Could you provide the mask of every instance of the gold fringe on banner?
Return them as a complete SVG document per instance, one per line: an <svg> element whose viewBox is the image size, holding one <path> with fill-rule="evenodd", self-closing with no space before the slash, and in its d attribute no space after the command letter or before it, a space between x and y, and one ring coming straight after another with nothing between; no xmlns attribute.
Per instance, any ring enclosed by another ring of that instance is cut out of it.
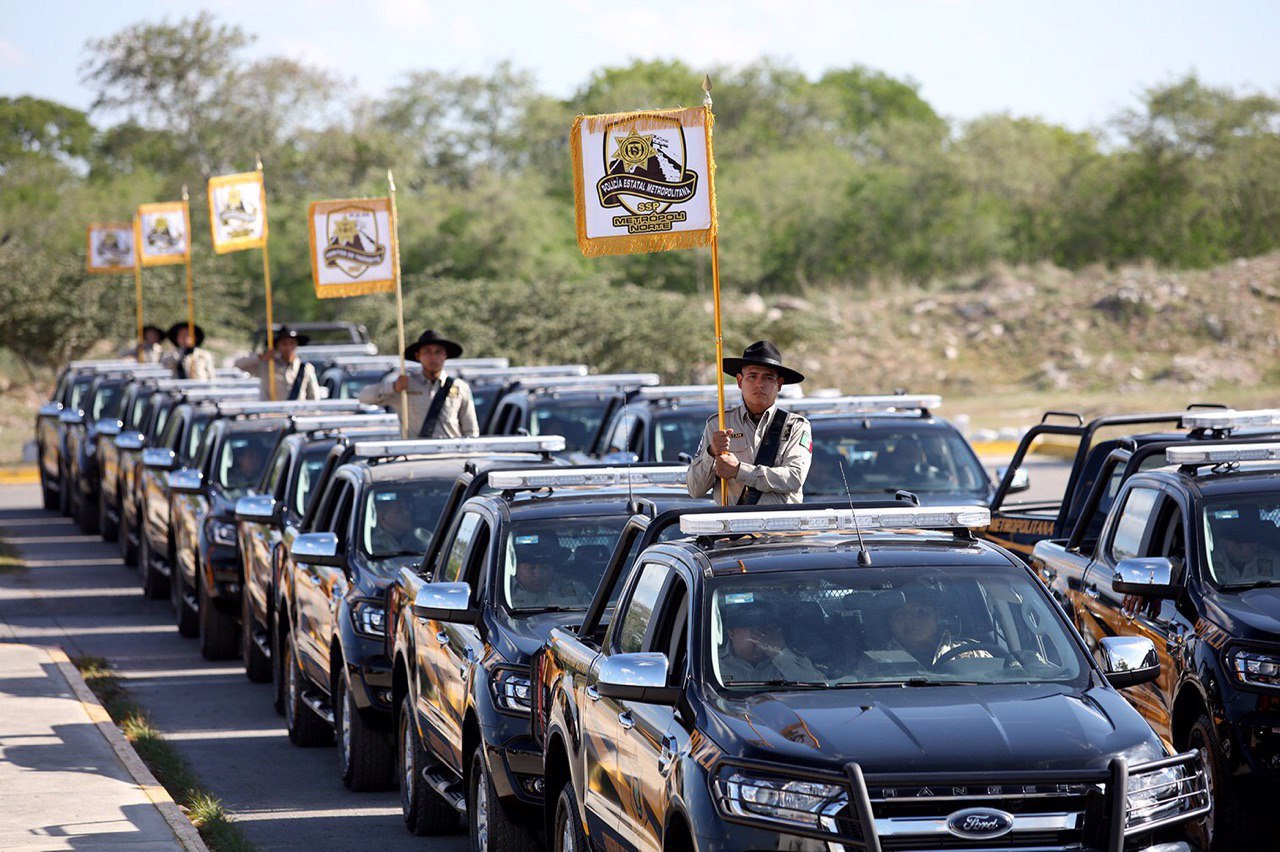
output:
<svg viewBox="0 0 1280 852"><path fill-rule="evenodd" d="M316 285L316 297L322 299L358 296L375 293L390 292L395 291L395 283L392 279L383 281L355 282L340 284L334 284Z"/></svg>

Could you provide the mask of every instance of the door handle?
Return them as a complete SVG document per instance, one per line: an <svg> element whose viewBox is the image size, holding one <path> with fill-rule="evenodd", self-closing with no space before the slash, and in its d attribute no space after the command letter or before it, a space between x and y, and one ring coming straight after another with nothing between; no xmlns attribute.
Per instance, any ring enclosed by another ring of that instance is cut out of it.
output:
<svg viewBox="0 0 1280 852"><path fill-rule="evenodd" d="M435 637L437 642L441 645L449 645L449 635L444 631L442 630L437 632Z"/></svg>
<svg viewBox="0 0 1280 852"><path fill-rule="evenodd" d="M618 720L620 725L624 730L628 730L634 727L635 722L631 710L626 710L618 713Z"/></svg>
<svg viewBox="0 0 1280 852"><path fill-rule="evenodd" d="M1095 584L1089 583L1091 584L1085 584L1083 588L1083 593L1088 597L1095 600L1100 599L1100 594Z"/></svg>
<svg viewBox="0 0 1280 852"><path fill-rule="evenodd" d="M661 749L659 755L657 764L659 773L665 775L669 769L675 754L676 739L670 735L663 735L661 742Z"/></svg>
<svg viewBox="0 0 1280 852"><path fill-rule="evenodd" d="M589 699L594 702L599 701L601 696L598 690L595 686L586 686L585 693Z"/></svg>

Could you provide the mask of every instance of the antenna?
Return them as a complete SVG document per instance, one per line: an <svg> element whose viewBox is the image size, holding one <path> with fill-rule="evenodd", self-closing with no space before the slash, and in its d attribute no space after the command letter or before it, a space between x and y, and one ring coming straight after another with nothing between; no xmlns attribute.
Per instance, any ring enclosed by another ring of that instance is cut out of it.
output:
<svg viewBox="0 0 1280 852"><path fill-rule="evenodd" d="M858 565L864 567L871 565L871 559L868 551L867 551L861 534L856 512L854 508L850 490L847 481L843 465L843 459L838 462L855 530L859 543L859 552L857 557Z"/></svg>
<svg viewBox="0 0 1280 852"><path fill-rule="evenodd" d="M630 514L636 514L638 507L635 502L633 492L633 488L630 474L632 469L633 462L631 448L631 430L627 429L626 433L627 437L626 441L627 445L623 449L626 460L628 495L628 510ZM623 421L625 425L628 415L624 397ZM632 412L631 416L634 422L635 415Z"/></svg>

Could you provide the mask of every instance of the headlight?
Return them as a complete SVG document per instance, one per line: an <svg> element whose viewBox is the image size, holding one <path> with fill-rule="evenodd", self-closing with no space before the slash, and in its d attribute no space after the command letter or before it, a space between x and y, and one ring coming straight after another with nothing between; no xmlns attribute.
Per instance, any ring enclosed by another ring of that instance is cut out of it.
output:
<svg viewBox="0 0 1280 852"><path fill-rule="evenodd" d="M97 451L97 444L96 440L85 440L83 444L85 455L90 458L94 457Z"/></svg>
<svg viewBox="0 0 1280 852"><path fill-rule="evenodd" d="M1192 763L1181 763L1144 772L1138 767L1138 771L1128 777L1126 792L1127 796L1125 834L1133 834L1160 824L1182 820L1207 811L1210 804L1206 779L1198 754Z"/></svg>
<svg viewBox="0 0 1280 852"><path fill-rule="evenodd" d="M209 536L213 543L228 546L237 546L237 528L235 524L230 522L215 520L210 520L208 529L209 531Z"/></svg>
<svg viewBox="0 0 1280 852"><path fill-rule="evenodd" d="M721 770L716 780L717 804L726 815L759 819L813 829L831 828L830 820L823 820L848 802L847 788L834 784L766 775L739 767L727 766Z"/></svg>
<svg viewBox="0 0 1280 852"><path fill-rule="evenodd" d="M351 617L353 626L357 633L367 637L380 639L386 637L386 609L381 603L370 601L356 601L351 608Z"/></svg>
<svg viewBox="0 0 1280 852"><path fill-rule="evenodd" d="M1238 680L1246 685L1268 687L1280 687L1280 658L1269 654L1241 649L1233 649L1226 654L1227 666Z"/></svg>
<svg viewBox="0 0 1280 852"><path fill-rule="evenodd" d="M493 698L499 709L517 713L531 713L531 692L532 686L528 671L509 669L497 669L491 681Z"/></svg>

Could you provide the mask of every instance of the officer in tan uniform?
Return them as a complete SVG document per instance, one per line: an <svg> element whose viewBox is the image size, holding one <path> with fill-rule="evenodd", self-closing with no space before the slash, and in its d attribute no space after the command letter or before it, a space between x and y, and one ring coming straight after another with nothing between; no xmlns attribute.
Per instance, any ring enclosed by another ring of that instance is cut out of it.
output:
<svg viewBox="0 0 1280 852"><path fill-rule="evenodd" d="M275 400L317 400L321 398L320 389L313 366L299 358L297 354L298 347L308 344L309 337L283 325L274 330L274 350L266 350L260 354L249 355L236 360L235 366L260 378L262 399L271 399L268 365L273 365L275 373Z"/></svg>
<svg viewBox="0 0 1280 852"><path fill-rule="evenodd" d="M164 349L162 344L166 336L164 330L154 325L143 325L143 342L122 347L119 354L123 358L138 358L140 351L142 356L139 360L143 363L161 363L165 355Z"/></svg>
<svg viewBox="0 0 1280 852"><path fill-rule="evenodd" d="M174 376L179 379L212 380L216 377L216 367L211 353L201 347L206 334L199 325L194 325L194 345L189 340L187 322L179 322L170 327L167 336L176 348L178 352L167 355L163 363L174 371Z"/></svg>
<svg viewBox="0 0 1280 852"><path fill-rule="evenodd" d="M423 368L422 375L389 375L379 382L366 387L359 394L359 402L390 407L399 413L401 404L401 391L408 391L408 433L410 437L429 438L477 437L479 433L476 411L470 387L463 379L445 373L446 359L459 357L463 350L461 345L438 335L434 330L426 330L417 341L406 348L404 356L407 361L417 361Z"/></svg>
<svg viewBox="0 0 1280 852"><path fill-rule="evenodd" d="M782 364L780 352L771 341L755 342L745 350L741 358L723 358L724 373L735 376L744 402L726 412L724 430L718 430L718 417L714 414L708 419L698 451L687 469L687 489L691 496L702 497L711 492L720 503L720 481L727 482L728 505L798 503L803 501L802 489L812 461L812 431L806 418L777 408L777 398L783 384L797 384L805 380L802 374Z"/></svg>
<svg viewBox="0 0 1280 852"><path fill-rule="evenodd" d="M523 609L550 606L585 606L591 602L592 591L575 579L559 575L570 558L568 550L548 535L540 534L532 537L535 541L521 542L518 536L515 544L516 568L510 592L512 606Z"/></svg>

